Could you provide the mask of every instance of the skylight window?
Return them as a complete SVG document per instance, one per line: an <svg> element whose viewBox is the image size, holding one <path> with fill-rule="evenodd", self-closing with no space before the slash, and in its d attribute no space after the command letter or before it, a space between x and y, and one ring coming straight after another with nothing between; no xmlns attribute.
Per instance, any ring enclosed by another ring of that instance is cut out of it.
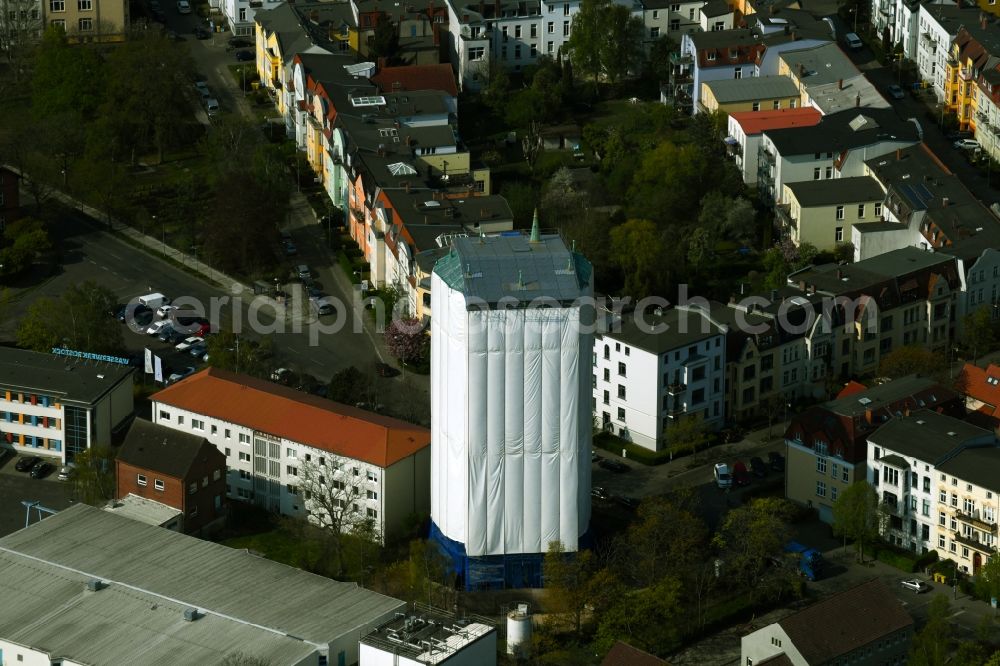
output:
<svg viewBox="0 0 1000 666"><path fill-rule="evenodd" d="M354 107L364 107L386 105L385 96L364 96L362 97L352 97L351 102Z"/></svg>

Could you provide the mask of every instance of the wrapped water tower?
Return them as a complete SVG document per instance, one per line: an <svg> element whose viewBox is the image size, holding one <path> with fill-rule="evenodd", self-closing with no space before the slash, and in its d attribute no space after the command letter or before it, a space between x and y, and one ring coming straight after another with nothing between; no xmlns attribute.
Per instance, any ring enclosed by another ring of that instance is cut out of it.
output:
<svg viewBox="0 0 1000 666"><path fill-rule="evenodd" d="M530 655L530 649L532 637L532 619L529 604L525 603L518 603L512 610L507 613L507 654L520 659L528 659Z"/></svg>
<svg viewBox="0 0 1000 666"><path fill-rule="evenodd" d="M466 589L540 587L542 558L550 543L558 540L567 552L577 551L589 528L592 420L591 371L594 317L592 267L583 256L569 249L557 234L541 234L536 217L530 237L519 232L455 239L450 252L436 263L432 276L433 314L431 324L431 535L446 552Z"/></svg>

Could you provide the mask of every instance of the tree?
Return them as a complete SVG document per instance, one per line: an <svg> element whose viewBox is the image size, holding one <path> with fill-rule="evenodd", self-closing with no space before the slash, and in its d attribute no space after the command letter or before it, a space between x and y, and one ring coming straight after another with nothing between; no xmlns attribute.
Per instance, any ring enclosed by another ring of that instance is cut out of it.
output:
<svg viewBox="0 0 1000 666"><path fill-rule="evenodd" d="M334 374L330 382L327 397L331 400L346 404L354 404L360 400L371 402L378 402L374 400L368 400L368 395L372 383L369 377L353 365Z"/></svg>
<svg viewBox="0 0 1000 666"><path fill-rule="evenodd" d="M625 274L624 292L637 300L653 294L659 282L657 267L661 257L660 236L654 223L646 219L632 219L612 229L610 234L612 258Z"/></svg>
<svg viewBox="0 0 1000 666"><path fill-rule="evenodd" d="M282 201L268 185L252 174L231 172L221 175L214 188L215 196L214 216L212 223L205 226L203 234L203 247L214 266L225 272L250 272L254 275L269 275L276 261L272 248L276 230L276 220L283 219ZM287 190L284 197L287 203Z"/></svg>
<svg viewBox="0 0 1000 666"><path fill-rule="evenodd" d="M978 581L982 586L984 590L990 598L1000 599L1000 557L994 555L980 568L977 575Z"/></svg>
<svg viewBox="0 0 1000 666"><path fill-rule="evenodd" d="M325 556L329 558L334 576L343 572L344 536L362 524L367 518L361 511L357 503L361 493L354 477L353 468L349 460L331 454L314 460L301 461L296 472L300 482L296 492L302 494L312 524L318 527L324 538L321 543ZM375 535L379 540L382 535Z"/></svg>
<svg viewBox="0 0 1000 666"><path fill-rule="evenodd" d="M610 0L583 0L578 11L572 20L570 37L566 45L574 68L578 72L594 79L595 90L597 90L602 67L602 43L607 37L607 32L604 28L604 14Z"/></svg>
<svg viewBox="0 0 1000 666"><path fill-rule="evenodd" d="M269 359L273 356L273 339L269 336L264 336L258 341L239 336L227 330L222 330L206 338L206 351L209 357L208 364L213 367L261 378L267 377L270 369Z"/></svg>
<svg viewBox="0 0 1000 666"><path fill-rule="evenodd" d="M832 509L834 534L842 536L845 540L850 539L855 542L857 550L857 561L864 562L864 544L873 542L879 535L883 517L876 490L865 481L858 481L841 492Z"/></svg>
<svg viewBox="0 0 1000 666"><path fill-rule="evenodd" d="M387 64L393 64L397 58L400 48L398 27L387 13L380 13L375 26L371 51L371 55L376 58L384 58Z"/></svg>
<svg viewBox="0 0 1000 666"><path fill-rule="evenodd" d="M602 20L604 32L599 51L602 71L613 86L631 73L638 72L643 56L644 25L642 19L631 15L630 8L620 4L610 4L604 8Z"/></svg>
<svg viewBox="0 0 1000 666"><path fill-rule="evenodd" d="M701 561L705 559L709 533L704 521L687 506L688 496L670 498L658 497L645 500L638 508L635 522L630 525L626 534L626 560L632 578L639 587L650 587L669 573L685 578L688 572Z"/></svg>
<svg viewBox="0 0 1000 666"><path fill-rule="evenodd" d="M546 606L555 622L562 626L567 626L578 635L581 631L587 604L591 595L590 582L595 572L595 565L591 551L583 550L574 553L565 550L561 542L553 541L549 546L543 561L543 596Z"/></svg>
<svg viewBox="0 0 1000 666"><path fill-rule="evenodd" d="M113 498L115 493L115 474L114 451L108 446L96 446L77 453L73 461L75 468L72 477L77 500L93 506L101 506Z"/></svg>
<svg viewBox="0 0 1000 666"><path fill-rule="evenodd" d="M703 420L695 417L680 418L672 425L664 430L664 435L666 439L666 446L672 458L676 454L687 452L695 453L702 447L707 445L709 441L709 436Z"/></svg>
<svg viewBox="0 0 1000 666"><path fill-rule="evenodd" d="M964 345L972 351L973 363L978 361L979 356L994 349L996 338L996 329L992 317L993 306L982 306L963 317L963 331L962 336Z"/></svg>
<svg viewBox="0 0 1000 666"><path fill-rule="evenodd" d="M951 614L949 600L945 595L935 594L928 605L928 619L923 629L916 634L907 663L911 666L944 666L947 662L951 651L953 634L948 619Z"/></svg>
<svg viewBox="0 0 1000 666"><path fill-rule="evenodd" d="M3 246L0 250L0 277L19 273L29 268L34 261L42 254L51 249L51 242L44 223L36 219L26 217L8 223L3 231Z"/></svg>
<svg viewBox="0 0 1000 666"><path fill-rule="evenodd" d="M450 572L447 559L434 543L421 539L415 539L409 543L409 557L407 561L409 584L414 593L414 597L423 597L428 605L446 608L452 607L453 584L454 574Z"/></svg>
<svg viewBox="0 0 1000 666"><path fill-rule="evenodd" d="M669 35L662 35L655 40L650 48L645 67L647 75L651 76L656 83L665 83L669 80L671 71L670 56L674 53L678 51L678 45Z"/></svg>
<svg viewBox="0 0 1000 666"><path fill-rule="evenodd" d="M600 616L594 644L595 650L600 653L606 653L617 640L623 640L640 649L656 654L664 654L675 650L680 644L685 609L682 600L682 585L675 577L666 577L651 587L624 592L614 605Z"/></svg>
<svg viewBox="0 0 1000 666"><path fill-rule="evenodd" d="M946 368L945 359L937 352L933 352L920 345L906 345L893 350L881 358L879 369L880 376L888 377L893 379L916 373L924 375L934 375L942 373Z"/></svg>
<svg viewBox="0 0 1000 666"><path fill-rule="evenodd" d="M768 565L771 559L781 557L790 535L788 522L791 514L791 506L786 499L770 498L754 499L751 504L734 509L727 514L713 541L721 551L725 575L731 579L738 580L749 588L751 599L756 599L760 593L767 590L767 583L772 582L768 573L775 571Z"/></svg>
<svg viewBox="0 0 1000 666"><path fill-rule="evenodd" d="M78 112L83 117L95 117L104 89L102 64L96 51L84 46L69 45L64 29L58 26L49 26L43 35L36 54L32 83L32 109L38 116L57 115L64 112Z"/></svg>
<svg viewBox="0 0 1000 666"><path fill-rule="evenodd" d="M234 651L226 654L219 666L270 666L272 662L256 655L252 655L239 651Z"/></svg>
<svg viewBox="0 0 1000 666"><path fill-rule="evenodd" d="M65 346L72 349L102 354L120 354L125 347L120 323L110 315L117 309L117 299L114 292L92 281L86 281L80 284L69 287L58 300L41 298L32 303L18 327L16 336L19 347L48 353L53 347Z"/></svg>
<svg viewBox="0 0 1000 666"><path fill-rule="evenodd" d="M420 365L427 360L429 353L429 340L424 327L419 320L412 318L408 319L394 319L387 328L384 335L387 351L404 364L413 365Z"/></svg>

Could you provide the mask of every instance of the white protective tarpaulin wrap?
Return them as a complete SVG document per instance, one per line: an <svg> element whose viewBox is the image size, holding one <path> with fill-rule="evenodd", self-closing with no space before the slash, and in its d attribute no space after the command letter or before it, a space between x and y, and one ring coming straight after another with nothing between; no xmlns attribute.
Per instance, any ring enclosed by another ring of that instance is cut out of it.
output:
<svg viewBox="0 0 1000 666"><path fill-rule="evenodd" d="M546 552L549 542L559 540L567 550L575 550L590 521L590 455L592 424L588 370L593 344L588 322L581 322L581 307L468 309L463 292L452 288L435 272L432 276L433 306L431 368L432 445L431 502L432 519L446 537L465 544L467 556Z"/></svg>

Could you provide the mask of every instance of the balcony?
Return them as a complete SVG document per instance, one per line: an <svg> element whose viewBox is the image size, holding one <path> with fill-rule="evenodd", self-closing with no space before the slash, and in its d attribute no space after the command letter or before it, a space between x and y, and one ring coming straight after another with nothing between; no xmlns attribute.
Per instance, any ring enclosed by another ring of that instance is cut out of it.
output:
<svg viewBox="0 0 1000 666"><path fill-rule="evenodd" d="M960 67L958 73L960 77L964 80L968 81L974 79L974 74L972 68Z"/></svg>
<svg viewBox="0 0 1000 666"><path fill-rule="evenodd" d="M991 556L996 553L996 546L991 544L984 543L972 538L956 533L954 537L955 542L971 548L984 554Z"/></svg>
<svg viewBox="0 0 1000 666"><path fill-rule="evenodd" d="M672 382L668 383L666 388L669 395L678 395L686 391L687 387L686 383L678 382Z"/></svg>
<svg viewBox="0 0 1000 666"><path fill-rule="evenodd" d="M776 160L776 154L766 150L761 150L759 153L760 157L759 158L761 163L769 165L774 165Z"/></svg>
<svg viewBox="0 0 1000 666"><path fill-rule="evenodd" d="M679 66L685 66L689 67L693 65L693 57L689 54L683 54L679 52L672 52L669 57L669 60L672 65Z"/></svg>
<svg viewBox="0 0 1000 666"><path fill-rule="evenodd" d="M786 230L797 229L797 221L790 215L790 204L780 204L775 206L776 220L777 223L781 229Z"/></svg>
<svg viewBox="0 0 1000 666"><path fill-rule="evenodd" d="M675 402L675 403L667 407L666 411L669 417L676 417L684 414L686 411L684 404L679 402Z"/></svg>
<svg viewBox="0 0 1000 666"><path fill-rule="evenodd" d="M981 518L977 510L973 515L956 509L953 516L959 521L968 524L981 531L996 535L998 534L998 528L997 524L986 521Z"/></svg>

